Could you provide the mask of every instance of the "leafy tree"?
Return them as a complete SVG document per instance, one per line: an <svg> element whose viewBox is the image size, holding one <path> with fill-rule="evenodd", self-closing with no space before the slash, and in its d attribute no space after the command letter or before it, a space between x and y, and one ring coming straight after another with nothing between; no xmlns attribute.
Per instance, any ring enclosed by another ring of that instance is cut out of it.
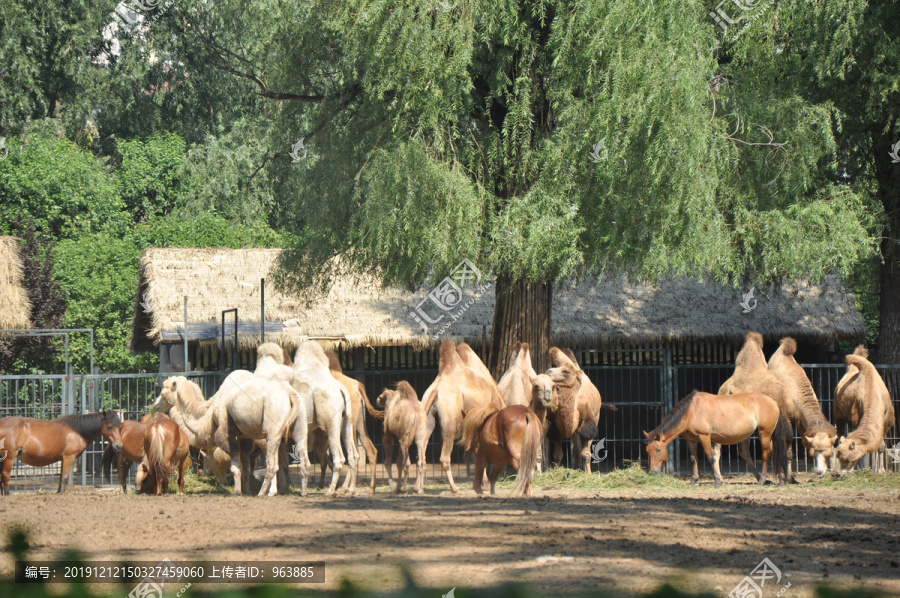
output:
<svg viewBox="0 0 900 598"><path fill-rule="evenodd" d="M119 141L118 150L121 154L121 163L116 172L119 190L125 207L134 222L138 222L147 217L166 214L174 208L179 196L181 184L179 171L185 158L185 142L181 137L173 133L154 134L145 141L139 139Z"/></svg>
<svg viewBox="0 0 900 598"><path fill-rule="evenodd" d="M31 320L33 328L60 328L62 324L67 305L60 288L53 278L53 242L37 237L33 221L25 229L20 218L12 224L10 233L23 239L22 254L24 275L23 280L32 307ZM0 372L9 374L48 373L63 373L58 338L48 337L17 337L0 338Z"/></svg>
<svg viewBox="0 0 900 598"><path fill-rule="evenodd" d="M67 238L89 231L97 231L109 224L123 224L123 205L108 167L89 152L65 138L56 121L42 121L31 125L21 138L9 138L6 142L10 154L0 162L0 228L9 233L9 224L20 216L27 221L33 221L37 232L57 238Z"/></svg>
<svg viewBox="0 0 900 598"><path fill-rule="evenodd" d="M288 224L304 236L286 266L286 285L300 291L328 283L330 258L341 254L344 264L382 276L385 282L409 285L445 275L465 256L497 276L497 300L490 353L495 373L504 367L513 340L530 341L542 368L549 345L549 316L537 330L528 315L549 312L553 282L569 276L595 277L623 272L646 279L676 274L707 275L719 281L772 281L847 269L873 252L872 220L861 190L827 175L838 168L834 106L827 101L806 97L756 63L737 74L729 65L704 3L667 0L630 5L610 0L518 1L287 3L227 2L211 7L199 0L185 4L179 15L187 33L207 47L207 65L255 84L258 95L271 101L277 122L268 138L267 170L294 207ZM310 154L298 165L288 159L288 147L302 137ZM751 39L745 53L772 51Z"/></svg>

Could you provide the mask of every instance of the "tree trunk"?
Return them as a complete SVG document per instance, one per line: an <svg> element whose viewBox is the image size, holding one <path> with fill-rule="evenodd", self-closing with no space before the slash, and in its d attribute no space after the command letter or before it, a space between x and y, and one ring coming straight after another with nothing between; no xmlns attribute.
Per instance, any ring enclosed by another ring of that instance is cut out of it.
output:
<svg viewBox="0 0 900 598"><path fill-rule="evenodd" d="M876 354L877 362L888 364L900 364L900 164L892 163L887 152L880 149L889 147L888 137L880 137L874 146L880 148L875 157L875 171L878 184L878 193L882 202L887 219L881 245L882 255L884 262L881 267L878 348Z"/></svg>
<svg viewBox="0 0 900 598"><path fill-rule="evenodd" d="M549 367L549 350L551 345L552 297L552 283L531 283L523 280L513 281L507 276L498 276L495 289L495 306L487 365L495 379L499 380L508 366L512 349L517 341L529 343L534 369L540 374Z"/></svg>

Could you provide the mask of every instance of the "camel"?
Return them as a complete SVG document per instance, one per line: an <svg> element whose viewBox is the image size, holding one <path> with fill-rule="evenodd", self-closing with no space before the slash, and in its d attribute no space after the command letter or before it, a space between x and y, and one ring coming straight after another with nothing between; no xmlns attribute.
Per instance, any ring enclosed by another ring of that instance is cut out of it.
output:
<svg viewBox="0 0 900 598"><path fill-rule="evenodd" d="M337 354L330 350L325 352L329 362L329 368L333 377L339 381L344 386L351 397L353 430L353 442L356 447L357 437L362 444L368 460L374 467L377 463L377 450L368 435L365 425L363 406L375 419L384 419L384 413L375 409L369 400L363 384L354 378L344 375ZM328 464L326 459L327 447L327 436L322 430L316 430L314 437L315 447L321 463L321 474L319 480L319 489L323 488L326 470ZM355 491L356 475L346 477L341 489L351 493ZM369 492L370 494L375 492L376 477L373 469Z"/></svg>
<svg viewBox="0 0 900 598"><path fill-rule="evenodd" d="M297 420L306 423L301 415L301 395L287 383L269 379L244 370L236 370L227 376L217 393L210 400L210 406L202 417L195 417L184 409L187 405L178 389L197 385L182 377L176 377L174 393L170 387L168 379L157 401L165 400L176 405L182 410L183 419L187 428L205 442L212 438L216 445L231 456L231 469L235 482L235 494L241 494L244 471L249 475L249 452L241 449L239 438L266 440L266 475L259 492L259 496L277 494L276 474L279 468L279 450L282 440ZM304 464L301 462L301 477L305 481ZM203 397L197 387L193 393ZM229 429L230 423L234 423L234 432Z"/></svg>
<svg viewBox="0 0 900 598"><path fill-rule="evenodd" d="M143 443L143 458L137 472L136 481L140 493L158 495L167 493L169 484L169 476L172 470L177 467L179 494L184 494L184 481L186 464L190 449L187 436L174 421L165 417L158 417L148 424Z"/></svg>
<svg viewBox="0 0 900 598"><path fill-rule="evenodd" d="M347 452L348 476L352 476L350 487L355 488L356 466L358 456L353 431L351 396L345 387L331 374L328 358L320 345L314 341L306 341L299 346L295 353L292 368L295 374L294 383L295 389L299 383L309 387L309 392L303 393L306 416L301 425L300 420L295 424L292 436L296 449L306 452L308 433L322 430L327 436L333 474L331 482L325 495L331 496L336 492L338 480L345 458L341 443L342 439ZM306 496L306 476L302 482L302 495Z"/></svg>
<svg viewBox="0 0 900 598"><path fill-rule="evenodd" d="M828 469L837 435L836 429L824 416L819 401L805 372L794 357L797 349L796 341L790 337L781 338L779 349L769 358L768 370L777 376L782 383L784 391L784 401L789 405L788 409L795 417L789 418L807 450L808 455L814 458L816 475L821 478Z"/></svg>
<svg viewBox="0 0 900 598"><path fill-rule="evenodd" d="M596 387L578 365L574 354L570 349L562 350L554 346L550 351L551 360L555 367L546 372L553 378L567 378L566 370L577 376L579 383L575 392L574 411L569 411L569 404L564 407L563 392L560 397L560 407L553 419L560 436L551 438L554 443L554 460L558 465L562 459L562 440L571 438L573 445L573 452L580 455L585 473L591 474L591 444L598 434L600 411L604 407L600 393ZM612 410L616 407L606 406ZM558 381L553 383L559 385Z"/></svg>
<svg viewBox="0 0 900 598"><path fill-rule="evenodd" d="M744 394L764 394L776 401L782 414L791 422L796 422L799 415L794 409L794 402L787 401L784 386L781 380L774 372L770 371L763 350L763 336L757 332L748 332L745 336L745 342L736 359L734 374L722 384L717 394L721 395ZM793 442L791 437L787 446L788 462L787 480L791 483L795 482L791 469L793 457ZM747 464L753 463L748 445L740 444L738 453Z"/></svg>
<svg viewBox="0 0 900 598"><path fill-rule="evenodd" d="M508 368L501 378L498 384L498 388L507 405L515 405L530 406L532 402L532 381L537 375L532 366L530 351L528 343L516 342L513 349Z"/></svg>
<svg viewBox="0 0 900 598"><path fill-rule="evenodd" d="M386 389L376 400L377 405L384 409L384 464L389 479L388 484L399 494L409 475L409 447L415 441L417 448L417 473L415 489L416 494L424 494L425 454L427 444L425 411L411 385L405 381L400 381L395 386L395 390ZM399 442L400 455L397 464L398 473L396 484L392 480L392 460L393 446L395 442Z"/></svg>
<svg viewBox="0 0 900 598"><path fill-rule="evenodd" d="M422 400L428 419L427 437L431 437L435 424L435 416L441 420L443 442L440 461L453 493L459 493L450 468L452 448L461 431L460 425L462 421L464 412L481 406L493 405L498 410L506 406L494 380L485 376L487 370L467 344L463 343L457 346L454 341L447 339L441 344L438 376L425 392Z"/></svg>
<svg viewBox="0 0 900 598"><path fill-rule="evenodd" d="M853 373L850 368L838 387L835 398L836 421L840 429L846 429L847 423L853 421L854 415L858 422L857 428L845 437L841 435L835 453L835 460L840 467L840 475L845 475L865 454L874 453L877 473L884 473L884 438L895 422L895 415L889 391L874 366L861 353L866 350L858 348L854 354L845 356L846 363L859 371Z"/></svg>
<svg viewBox="0 0 900 598"><path fill-rule="evenodd" d="M846 373L838 383L834 394L833 403L834 416L836 428L840 436L845 436L858 426L860 417L857 398L860 387L858 381L860 370L856 365L848 363ZM868 359L868 350L862 345L858 345L854 351L853 355Z"/></svg>

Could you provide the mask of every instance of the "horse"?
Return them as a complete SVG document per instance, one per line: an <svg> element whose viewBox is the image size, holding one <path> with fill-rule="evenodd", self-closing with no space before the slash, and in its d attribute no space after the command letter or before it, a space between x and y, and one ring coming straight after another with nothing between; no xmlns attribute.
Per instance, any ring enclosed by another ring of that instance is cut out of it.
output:
<svg viewBox="0 0 900 598"><path fill-rule="evenodd" d="M131 420L123 421L116 432L121 448L116 450L113 443L109 444L103 454L101 461L101 467L104 479L111 483L111 468L114 459L117 463L118 478L124 494L126 490L126 486L128 471L133 463L141 463L144 457L144 438L150 422L157 417L169 419L167 415L162 413L144 415L140 422Z"/></svg>
<svg viewBox="0 0 900 598"><path fill-rule="evenodd" d="M415 489L416 494L424 494L425 454L427 445L426 428L426 415L424 409L411 385L404 380L395 384L395 390L386 389L376 398L376 404L384 409L384 464L389 478L388 485L393 487L392 468L393 447L395 442L399 442L400 454L397 463L398 474L395 490L398 494L402 492L402 487L408 478L410 461L409 456L409 447L415 441L417 448L417 475Z"/></svg>
<svg viewBox="0 0 900 598"><path fill-rule="evenodd" d="M874 365L861 355L856 353L846 356L845 360L848 365L848 376L852 367L859 371L848 380L842 380L835 398L836 422L842 430L846 429L848 419L857 418L858 426L845 437L840 436L835 452L835 460L841 470L835 475L845 475L863 456L874 452L875 468L879 474L885 471L882 452L885 447L884 438L895 423L895 415L889 391Z"/></svg>
<svg viewBox="0 0 900 598"><path fill-rule="evenodd" d="M513 491L514 496L532 496L531 485L542 439L541 420L531 408L519 405L509 406L498 410L493 404L475 408L467 412L462 423L462 444L475 460L474 490L478 494L483 494L483 479L487 465L493 465L488 475L491 495L496 495L495 485L504 466L512 466L518 475Z"/></svg>
<svg viewBox="0 0 900 598"><path fill-rule="evenodd" d="M179 473L178 480L179 494L184 494L184 482L186 463L190 448L187 436L174 421L168 418L159 417L148 424L143 444L144 456L138 471L136 480L140 493L158 495L168 492L169 476L172 470L177 467Z"/></svg>
<svg viewBox="0 0 900 598"><path fill-rule="evenodd" d="M774 468L784 474L780 479L779 486L787 479L787 462L786 439L793 437L793 431L787 418L783 416L776 402L766 395L758 394L715 395L695 390L677 404L652 433L643 432L648 442L646 449L650 460L649 471L654 474L661 474L661 468L668 458L667 446L679 436L684 437L688 444L693 466L692 485L699 483L697 452L697 443L702 444L705 453L713 467L716 489L722 482L719 464L721 445L742 444L741 454L749 453L749 439L757 430L762 446L762 472L758 472L752 461L748 460L748 464L758 479L760 487L765 484L769 457L774 454Z"/></svg>
<svg viewBox="0 0 900 598"><path fill-rule="evenodd" d="M0 419L0 445L5 451L3 463L0 472L0 494L8 495L11 472L16 458L29 466L42 467L62 461L58 490L59 494L65 492L69 474L76 458L102 433L109 438L120 425L120 418L117 412L110 410L104 410L99 412L80 415L69 415L50 421L10 416ZM111 439L112 444L117 445L118 441Z"/></svg>
<svg viewBox="0 0 900 598"><path fill-rule="evenodd" d="M440 419L443 441L440 460L443 472L447 477L452 493L459 493L450 468L452 448L460 433L464 412L478 407L492 405L496 411L506 406L497 385L489 375L487 370L467 344L463 343L457 346L454 341L447 339L441 344L438 376L425 392L422 401L428 419L427 437L430 437L435 425L435 415Z"/></svg>

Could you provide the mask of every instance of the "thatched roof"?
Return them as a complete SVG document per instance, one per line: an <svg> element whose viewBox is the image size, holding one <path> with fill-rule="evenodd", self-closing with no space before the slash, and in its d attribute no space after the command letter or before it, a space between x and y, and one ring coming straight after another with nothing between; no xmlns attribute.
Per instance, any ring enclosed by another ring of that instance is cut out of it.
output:
<svg viewBox="0 0 900 598"><path fill-rule="evenodd" d="M13 237L5 236L0 236L0 329L22 329L31 327L30 319L31 307L24 284L23 264L20 247L19 240Z"/></svg>
<svg viewBox="0 0 900 598"><path fill-rule="evenodd" d="M821 286L799 283L768 291L756 289L756 307L746 315L739 304L743 295L728 287L681 278L650 285L631 283L623 279L563 288L555 292L553 311L553 341L561 345L602 348L606 346L672 340L731 339L739 343L747 331L755 330L770 338L786 335L822 342L863 337L864 325L853 298L836 279L829 279ZM214 345L219 337L222 309L239 308L239 343L243 349L259 344L260 278L269 277L280 251L275 249L198 249L149 248L141 258L132 341L133 350L148 350L160 342L181 342L184 336L183 296L188 295L188 340ZM268 283L266 290L266 339L291 348L308 339L317 339L332 347L411 345L418 348L437 346L445 337L479 343L484 328L489 336L493 315L494 287L471 287L456 309L441 313L427 300L423 309L434 318L443 313L445 317L426 332L410 315L428 295L429 287L412 292L394 288L383 288L374 280L340 278L326 296L309 307L296 298L279 293ZM232 317L226 318L226 336L233 333ZM450 326L439 338L435 335L448 322ZM485 290L479 298L470 291L474 288ZM469 309L459 312L472 299Z"/></svg>

